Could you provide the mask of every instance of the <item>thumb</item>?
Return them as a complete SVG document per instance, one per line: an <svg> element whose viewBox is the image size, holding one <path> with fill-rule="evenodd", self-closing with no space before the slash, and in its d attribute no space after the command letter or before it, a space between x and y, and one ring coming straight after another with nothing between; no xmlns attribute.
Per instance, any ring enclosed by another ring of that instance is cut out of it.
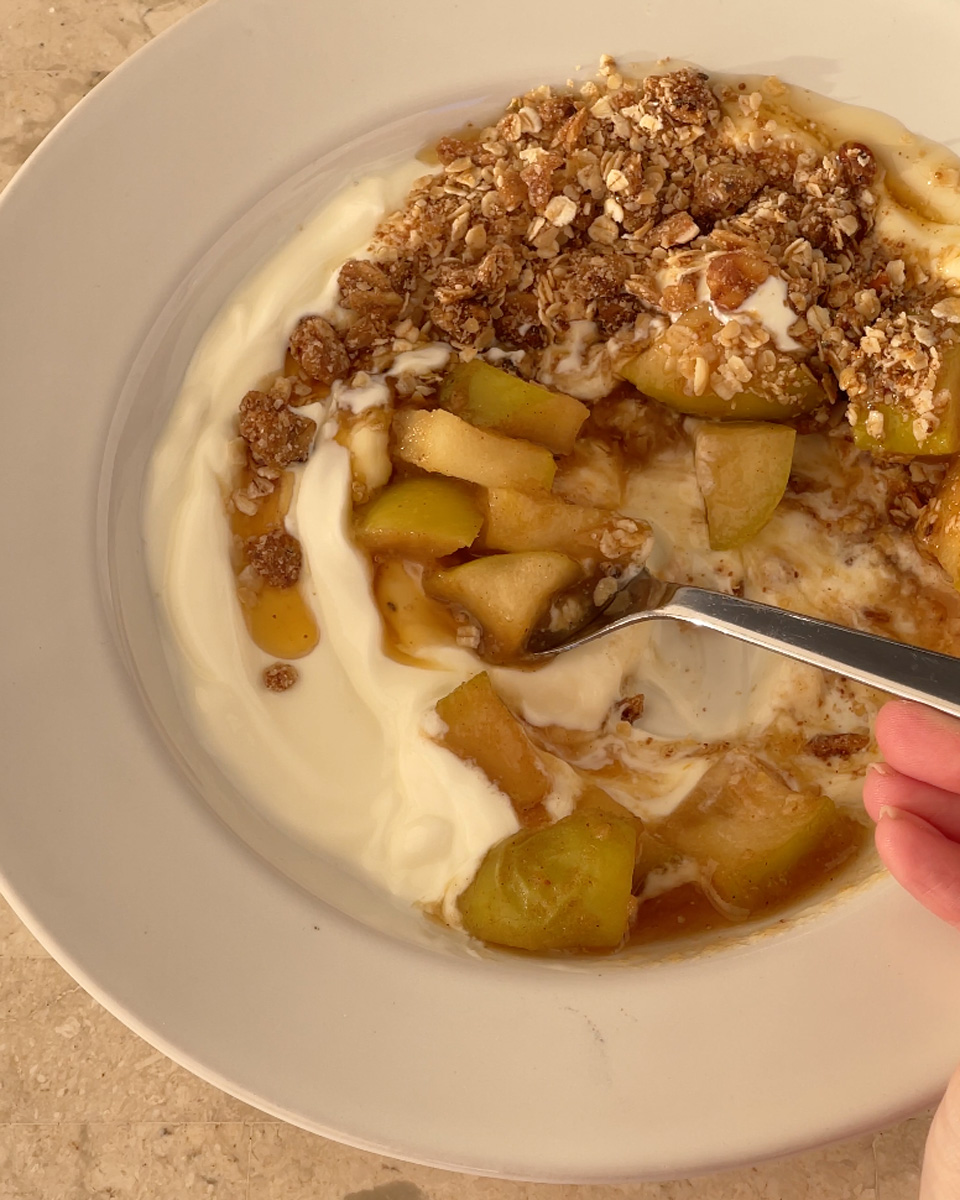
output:
<svg viewBox="0 0 960 1200"><path fill-rule="evenodd" d="M960 1195L960 1068L953 1076L942 1101L936 1113L928 1136L922 1172L919 1200L956 1200Z"/></svg>

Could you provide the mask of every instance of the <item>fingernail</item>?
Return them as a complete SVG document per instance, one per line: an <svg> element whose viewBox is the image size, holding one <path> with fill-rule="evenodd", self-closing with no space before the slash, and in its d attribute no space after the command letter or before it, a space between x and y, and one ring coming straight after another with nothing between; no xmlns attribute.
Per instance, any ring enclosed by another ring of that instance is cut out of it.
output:
<svg viewBox="0 0 960 1200"><path fill-rule="evenodd" d="M894 807L887 805L881 805L878 814L878 820L886 817L892 819L899 819L904 815L902 811Z"/></svg>
<svg viewBox="0 0 960 1200"><path fill-rule="evenodd" d="M890 775L891 771L888 765L884 762L870 762L867 767L867 774L874 772L882 776Z"/></svg>

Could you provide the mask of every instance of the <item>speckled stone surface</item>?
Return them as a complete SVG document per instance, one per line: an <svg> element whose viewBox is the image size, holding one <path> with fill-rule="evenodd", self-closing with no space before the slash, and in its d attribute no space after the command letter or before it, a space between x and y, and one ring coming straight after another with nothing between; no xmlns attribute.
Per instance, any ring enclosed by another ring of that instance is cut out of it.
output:
<svg viewBox="0 0 960 1200"><path fill-rule="evenodd" d="M0 900L0 1200L296 1200L646 1200L916 1200L921 1156L930 1114L922 1114L894 1128L786 1160L690 1181L605 1187L515 1184L463 1176L394 1162L335 1144L273 1120L194 1078L140 1040L89 998L52 960ZM42 138L91 87L151 38L200 5L203 0L53 0L0 0L0 188Z"/></svg>

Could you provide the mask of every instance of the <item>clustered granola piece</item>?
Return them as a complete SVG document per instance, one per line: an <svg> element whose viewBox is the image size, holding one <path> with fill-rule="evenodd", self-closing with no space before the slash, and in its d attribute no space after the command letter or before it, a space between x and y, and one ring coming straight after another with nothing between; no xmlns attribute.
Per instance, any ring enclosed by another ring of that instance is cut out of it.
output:
<svg viewBox="0 0 960 1200"><path fill-rule="evenodd" d="M338 334L324 318L317 316L309 316L301 319L290 337L290 351L309 378L323 385L329 385L346 375L350 368L349 356Z"/></svg>
<svg viewBox="0 0 960 1200"><path fill-rule="evenodd" d="M292 687L299 680L299 674L297 670L292 664L277 662L264 669L262 676L263 683L267 690L274 692L283 692Z"/></svg>
<svg viewBox="0 0 960 1200"><path fill-rule="evenodd" d="M270 586L278 588L292 587L299 581L302 565L302 550L297 539L283 530L275 530L247 540L245 546L247 557L256 574Z"/></svg>
<svg viewBox="0 0 960 1200"><path fill-rule="evenodd" d="M846 758L865 749L869 744L869 738L867 734L851 733L839 733L835 734L819 734L809 740L806 747L808 752L821 759L827 759L839 757Z"/></svg>
<svg viewBox="0 0 960 1200"><path fill-rule="evenodd" d="M950 392L938 386L944 352L958 344L958 333L950 326L960 319L960 300L945 295L941 287L928 286L929 295L922 297L923 285L898 288L887 278L880 286L862 289L836 313L819 308L816 318L820 326L819 342L823 356L836 373L839 385L849 398L849 415L854 422L863 417L870 436L883 437L885 417L878 404L908 413L915 439L920 446L936 431L951 400Z"/></svg>
<svg viewBox="0 0 960 1200"><path fill-rule="evenodd" d="M239 430L241 438L248 444L250 457L259 466L282 470L292 463L307 461L316 431L316 422L292 411L283 398L252 389L243 398L240 404Z"/></svg>

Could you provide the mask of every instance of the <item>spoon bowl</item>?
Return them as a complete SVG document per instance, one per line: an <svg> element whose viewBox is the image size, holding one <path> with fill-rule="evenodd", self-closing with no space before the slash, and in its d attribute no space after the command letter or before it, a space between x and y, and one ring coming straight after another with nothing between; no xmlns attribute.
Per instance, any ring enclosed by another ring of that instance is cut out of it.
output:
<svg viewBox="0 0 960 1200"><path fill-rule="evenodd" d="M528 640L528 657L540 660L577 647L633 624L652 619L671 619L722 632L738 639L836 673L904 699L913 700L960 718L960 659L726 593L659 580L643 568L601 605L589 609L580 624L559 630L538 630Z"/></svg>

